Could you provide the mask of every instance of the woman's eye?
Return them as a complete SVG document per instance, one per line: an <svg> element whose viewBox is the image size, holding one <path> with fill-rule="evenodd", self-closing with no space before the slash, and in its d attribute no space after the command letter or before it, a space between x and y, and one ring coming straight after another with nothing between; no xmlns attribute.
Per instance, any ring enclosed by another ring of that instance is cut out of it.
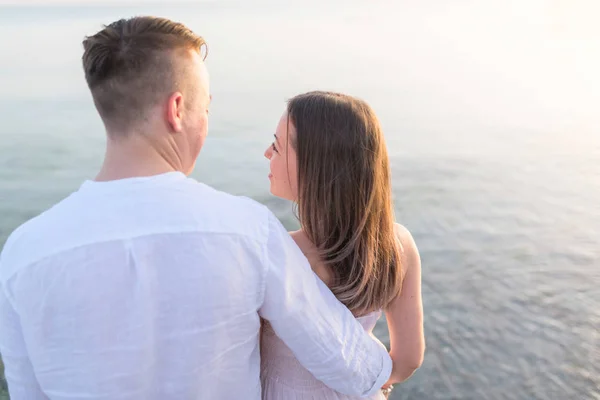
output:
<svg viewBox="0 0 600 400"><path fill-rule="evenodd" d="M278 152L277 147L276 149L275 143L272 143L272 146L271 144L273 151Z"/></svg>

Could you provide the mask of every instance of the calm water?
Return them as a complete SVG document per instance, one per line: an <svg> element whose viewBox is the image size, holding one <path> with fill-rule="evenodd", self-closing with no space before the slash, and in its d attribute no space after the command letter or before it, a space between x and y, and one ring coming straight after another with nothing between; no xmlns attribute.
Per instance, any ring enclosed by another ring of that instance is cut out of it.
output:
<svg viewBox="0 0 600 400"><path fill-rule="evenodd" d="M397 219L413 232L423 259L423 288L427 350L424 364L414 377L394 390L393 399L600 399L600 133L597 114L600 84L596 75L600 61L585 50L595 47L594 35L569 19L561 21L563 11L528 8L511 9L468 1L419 3L403 1L392 7L383 1L351 2L302 1L292 5L276 2L197 1L194 6L98 8L0 8L0 245L15 227L75 190L83 179L92 178L103 156L103 131L86 89L79 63L83 36L120 17L153 13L182 20L208 40L213 99L210 136L193 176L220 189L252 197L270 206L290 229L295 226L290 204L273 198L268 193L267 162L262 158L287 97L312 89L337 90L360 96L372 104L384 125L393 165L393 180ZM381 320L375 334L387 341L385 323Z"/></svg>

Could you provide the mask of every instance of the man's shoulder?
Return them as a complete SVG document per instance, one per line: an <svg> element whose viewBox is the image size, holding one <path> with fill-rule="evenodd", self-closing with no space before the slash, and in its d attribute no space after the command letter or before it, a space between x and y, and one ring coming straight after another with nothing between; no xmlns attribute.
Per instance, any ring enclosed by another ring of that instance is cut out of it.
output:
<svg viewBox="0 0 600 400"><path fill-rule="evenodd" d="M222 202L228 204L235 205L243 209L243 210L260 212L265 214L270 212L266 206L259 202L249 197L241 195L236 195L220 190L208 185L197 181L193 179L189 179L192 185L196 185L198 188L202 188L204 192L209 194L213 201Z"/></svg>
<svg viewBox="0 0 600 400"><path fill-rule="evenodd" d="M191 194L192 198L184 198L184 215L189 215L199 222L199 228L206 232L223 233L245 236L266 244L274 217L272 211L265 205L251 198L222 191L190 178L186 183L186 192Z"/></svg>
<svg viewBox="0 0 600 400"><path fill-rule="evenodd" d="M215 212L225 213L234 217L242 215L247 219L255 218L266 223L271 212L265 205L249 197L240 195L236 195L216 189L206 184L197 181L193 179L188 179L188 182L197 192L202 201L213 207L211 209Z"/></svg>
<svg viewBox="0 0 600 400"><path fill-rule="evenodd" d="M32 255L30 245L42 242L44 234L57 234L60 229L60 225L56 226L53 222L57 214L59 214L65 203L69 202L70 196L68 196L51 207L32 217L21 224L9 235L0 253L0 283L12 276L21 265L16 261L17 255L22 253Z"/></svg>

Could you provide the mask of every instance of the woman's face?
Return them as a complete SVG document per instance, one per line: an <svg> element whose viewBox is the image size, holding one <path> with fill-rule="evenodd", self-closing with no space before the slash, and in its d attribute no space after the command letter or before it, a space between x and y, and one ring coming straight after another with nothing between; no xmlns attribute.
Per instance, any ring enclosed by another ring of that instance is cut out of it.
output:
<svg viewBox="0 0 600 400"><path fill-rule="evenodd" d="M272 143L265 152L265 157L270 160L270 172L269 176L270 182L270 190L273 195L292 201L296 201L298 196L297 179L297 158L296 153L292 146L292 139L296 137L296 132L291 120L288 124L288 113L284 112L278 124Z"/></svg>

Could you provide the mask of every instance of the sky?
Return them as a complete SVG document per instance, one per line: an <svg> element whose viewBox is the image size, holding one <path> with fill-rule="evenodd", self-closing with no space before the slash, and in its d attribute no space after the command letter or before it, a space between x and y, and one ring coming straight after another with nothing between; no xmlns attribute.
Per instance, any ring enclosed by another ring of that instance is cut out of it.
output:
<svg viewBox="0 0 600 400"><path fill-rule="evenodd" d="M369 0L322 0L334 13L314 13L312 5L316 0L212 0L175 0L181 4L224 3L248 6L244 11L233 10L230 17L213 26L202 21L201 28L221 54L210 59L214 70L222 72L233 87L242 87L247 77L239 73L238 65L252 63L257 71L262 71L262 63L276 53L289 58L284 65L302 64L310 71L290 71L269 65L263 78L282 83L321 76L320 82L338 82L338 71L344 70L345 55L361 49L360 63L374 76L363 76L363 82L353 82L352 90L360 90L360 85L370 88L380 83L378 76L394 78L402 90L415 86L415 93L409 105L426 114L433 108L449 113L463 113L456 117L465 120L474 116L501 121L510 120L537 126L541 124L554 125L557 120L596 131L600 125L600 30L600 0ZM31 32L29 37L24 33L16 43L0 43L0 51L17 71L34 64L20 55L20 46L31 44L37 48L36 56L45 54L38 34ZM0 0L0 4L12 3L37 5L66 4L157 4L152 0ZM302 13L281 21L273 20L263 6L250 11L253 4L279 1L294 5L293 9ZM48 94L70 85L72 80L48 82L40 77L32 87L54 84ZM0 88L16 88L24 84L8 73L6 78L0 77ZM258 19L260 26L252 26L253 34L249 39L234 32ZM85 25L69 35L81 35L97 27ZM348 4L361 2L361 7L336 10L338 4ZM327 37L317 46L305 37ZM79 56L79 42L72 51L65 49L64 53ZM380 45L393 49L382 59ZM296 19L308 22L311 32L296 23ZM57 45L55 38L48 38L48 51ZM58 73L67 67L52 64ZM295 50L278 52L277 46ZM56 26L55 37L65 28ZM385 8L387 13L376 12L376 7ZM340 48L345 50L338 56L332 56ZM79 65L75 56L69 65ZM54 62L50 52L46 61ZM326 60L330 65L319 63L320 59ZM22 78L33 79L33 73ZM186 16L184 21L196 22ZM283 35L273 35L278 29ZM217 65L220 56L224 64Z"/></svg>

